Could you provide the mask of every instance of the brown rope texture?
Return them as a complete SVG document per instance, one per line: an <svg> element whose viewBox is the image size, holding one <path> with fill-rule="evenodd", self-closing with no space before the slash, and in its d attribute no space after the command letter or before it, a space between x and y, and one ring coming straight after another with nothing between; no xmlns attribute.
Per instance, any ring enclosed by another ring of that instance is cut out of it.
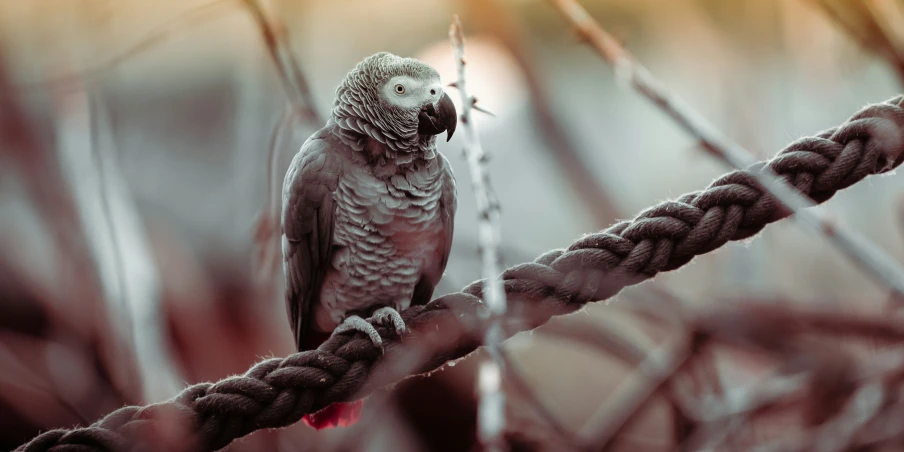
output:
<svg viewBox="0 0 904 452"><path fill-rule="evenodd" d="M840 126L790 144L771 161L725 175L705 189L647 209L632 220L620 222L599 233L586 235L566 249L549 251L532 262L511 267L502 274L511 309L506 319L506 335L533 328L545 323L551 316L575 311L588 302L607 299L626 286L646 280L660 272L679 268L695 256L715 250L729 241L748 238L772 222L788 216L789 212L758 187L752 174L766 166L819 204L869 175L887 172L901 163L904 152L904 95L883 103L868 106ZM317 350L296 353L285 358L271 358L254 365L247 373L214 383L202 383L188 387L172 400L144 407L125 406L86 428L47 431L16 450L27 451L113 451L158 449L167 428L181 428L190 433L193 444L180 443L176 450L216 450L257 429L284 427L334 402L360 399L376 389L398 382L402 376L390 369L393 358L420 345L423 357L417 365L403 371L407 374L429 372L451 359L460 358L480 347L479 331L482 326L481 280L462 290L401 312L410 332L400 339L378 326L386 348L383 356L362 333L334 335Z"/></svg>

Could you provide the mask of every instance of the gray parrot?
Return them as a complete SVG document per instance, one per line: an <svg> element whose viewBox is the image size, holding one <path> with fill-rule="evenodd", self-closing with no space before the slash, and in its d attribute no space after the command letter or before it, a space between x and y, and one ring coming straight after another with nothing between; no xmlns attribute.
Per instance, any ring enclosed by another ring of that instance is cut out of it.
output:
<svg viewBox="0 0 904 452"><path fill-rule="evenodd" d="M453 234L453 221L457 205L455 183L448 160L436 151L436 135L447 131L447 142L456 128L457 114L434 69L420 61L382 52L366 58L347 74L336 91L336 97L328 123L308 139L293 159L285 177L282 198L282 244L288 314L297 347L302 350L315 348L330 335L352 330L365 332L375 345L382 348L382 339L366 318L402 334L406 328L398 311L428 302L447 265Z"/></svg>

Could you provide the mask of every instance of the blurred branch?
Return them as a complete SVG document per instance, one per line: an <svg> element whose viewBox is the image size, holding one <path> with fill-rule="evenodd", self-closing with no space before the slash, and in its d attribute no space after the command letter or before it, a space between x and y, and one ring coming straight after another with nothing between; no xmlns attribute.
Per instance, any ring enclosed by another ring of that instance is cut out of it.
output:
<svg viewBox="0 0 904 452"><path fill-rule="evenodd" d="M120 405L123 401L109 393L108 381L94 365L98 357L86 339L52 317L48 299L52 296L21 268L10 260L12 253L0 253L0 350L0 417L6 429L0 427L0 448L12 448L24 439L28 432L13 431L3 413L12 410L20 412L17 427L34 426L34 433L47 426L48 419L69 419L73 422L90 422L103 413ZM61 358L64 366L47 365L40 357ZM78 370L78 375L74 378L68 372ZM15 437L20 437L13 445L8 442ZM10 247L4 245L3 250L7 251ZM47 416L48 412L57 414Z"/></svg>
<svg viewBox="0 0 904 452"><path fill-rule="evenodd" d="M34 206L51 233L51 268L55 276L54 284L58 298L48 298L47 307L59 329L72 331L84 344L97 344L103 363L110 372L116 389L128 400L135 401L134 368L129 354L124 353L104 322L104 312L98 271L89 248L87 232L81 214L82 207L73 195L65 177L68 168L60 162L60 158L42 137L44 132L19 103L19 93L9 80L0 54L0 158L13 167L23 183ZM61 85L51 89L64 89Z"/></svg>
<svg viewBox="0 0 904 452"><path fill-rule="evenodd" d="M267 188L264 209L255 227L255 245L258 250L258 274L267 286L277 271L279 219L279 200L280 186L277 176L280 156L285 144L283 140L287 130L292 130L300 120L315 128L319 127L324 123L324 119L315 108L315 103L308 82L290 45L287 29L277 15L268 15L260 0L241 0L251 13L260 32L271 59L276 67L280 81L288 98L291 108L282 114L272 133L268 156Z"/></svg>
<svg viewBox="0 0 904 452"><path fill-rule="evenodd" d="M91 268L95 268L103 294L96 297L95 302L105 302L104 310L99 311L105 315L106 325L113 335L108 346L113 350L112 364L117 367L116 371L133 393L141 395L141 378L135 367L136 359L132 332L134 327L126 299L122 295L121 263L122 255L116 249L116 239L106 202L104 180L101 174L102 157L98 155L93 141L96 131L89 105L88 95L83 86L71 85L66 90L56 94L54 98L54 112L57 125L59 161L66 190L71 192L79 220L83 227L91 261Z"/></svg>
<svg viewBox="0 0 904 452"><path fill-rule="evenodd" d="M657 347L638 365L633 375L629 375L621 387L607 400L607 404L600 408L579 431L578 435L586 446L595 450L609 450L614 439L668 382L684 365L692 353L692 338L680 338L672 342Z"/></svg>
<svg viewBox="0 0 904 452"><path fill-rule="evenodd" d="M491 184L486 155L481 145L471 113L476 100L468 94L465 76L464 38L460 20L456 15L448 32L457 66L457 80L454 85L460 93L462 109L460 119L464 133L464 154L467 161L478 212L478 251L482 259L482 275L485 279L483 289L488 325L485 332L484 343L490 358L480 365L478 388L480 399L478 410L479 438L485 450L504 450L505 412L505 395L501 383L504 372L504 360L501 354L501 344L504 338L501 320L506 314L506 296L499 273L500 260L498 250L500 239L500 206Z"/></svg>
<svg viewBox="0 0 904 452"><path fill-rule="evenodd" d="M787 403L787 399L797 397L807 389L807 375L795 374L793 375L776 375L749 387L730 389L722 400L715 402L705 399L700 413L702 417L701 424L685 442L680 445L681 450L719 450L723 443L727 441L756 414L768 408Z"/></svg>
<svg viewBox="0 0 904 452"><path fill-rule="evenodd" d="M267 274L272 273L273 257L274 237L278 228L278 185L273 174L278 164L282 142L278 140L285 132L285 128L302 118L313 125L323 123L322 119L315 109L309 86L290 47L284 25L278 19L268 17L259 0L241 0L253 17L255 26L259 29L269 54L275 65L292 108L287 117L283 117L274 129L268 156L267 193L265 208L256 227L255 238L260 254L259 261L265 261L262 273ZM40 90L50 86L56 88L72 88L90 82L124 62L147 50L175 33L230 11L241 3L236 0L215 0L192 8L170 21L148 33L122 52L96 66L80 70L76 73L25 83L14 88L21 90Z"/></svg>
<svg viewBox="0 0 904 452"><path fill-rule="evenodd" d="M128 383L140 389L141 401L161 401L178 389L182 380L176 373L176 367L168 352L168 345L163 336L166 329L163 323L156 269L137 209L132 201L129 188L117 163L117 157L112 149L105 151L102 142L101 105L85 86L67 93L61 93L56 99L56 110L59 127L60 158L66 179L70 185L98 272L106 301L107 325L116 333L113 348L118 351L116 362L132 373L132 364L137 365L137 375L132 375Z"/></svg>
<svg viewBox="0 0 904 452"><path fill-rule="evenodd" d="M733 142L671 92L630 54L614 37L602 29L599 25L576 0L549 0L597 53L612 66L618 79L645 97L671 118L688 133L700 141L702 149L726 163L740 170L751 168L758 163L751 153L738 144ZM759 188L772 196L788 209L801 224L824 237L855 264L898 295L897 299L904 300L904 268L880 248L865 238L832 222L818 210L810 209L815 204L765 166L749 171ZM888 130L885 138L891 141L898 149L895 154L888 157L896 161L904 157L904 136L900 130ZM822 140L834 136L835 129L819 135Z"/></svg>
<svg viewBox="0 0 904 452"><path fill-rule="evenodd" d="M615 357L629 365L638 365L645 357L648 349L656 345L651 340L644 340L642 346L626 338L621 334L605 319L599 319L606 324L599 326L587 320L569 318L567 322L551 322L538 329L538 333L571 340L597 349L606 355Z"/></svg>
<svg viewBox="0 0 904 452"><path fill-rule="evenodd" d="M901 425L901 419L904 418L904 405L900 404L890 404L880 410L880 414L869 421L863 427L856 435L854 447L861 448L866 451L870 448L876 448L884 443L899 445L904 438L904 429Z"/></svg>
<svg viewBox="0 0 904 452"><path fill-rule="evenodd" d="M870 0L863 3L871 14L871 17L881 31L886 41L896 56L898 61L904 61L904 34L902 34L901 26L904 25L904 11L902 11L902 5L896 0Z"/></svg>
<svg viewBox="0 0 904 452"><path fill-rule="evenodd" d="M75 353L76 348L69 344L62 344L33 338L23 335L19 336L15 333L2 331L4 342L0 342L0 366L4 371L0 375L0 404L7 402L8 395L4 389L21 393L41 394L56 403L76 420L83 422L91 422L95 413L88 413L85 404L81 403L79 399L84 399L84 394L74 394L57 383L67 375L41 374L17 357L16 349L27 356L39 356L46 347L58 347L74 359L84 359L85 357ZM96 381L95 375L80 375L87 383L83 387L92 388L100 386L100 382ZM74 366L80 370L90 368L81 361ZM52 410L55 408L46 406L43 408ZM13 341L18 347L12 346ZM10 388L3 388L6 384Z"/></svg>
<svg viewBox="0 0 904 452"><path fill-rule="evenodd" d="M34 242L14 243L19 238L13 229L0 236L0 427L0 450L10 450L31 436L52 427L91 421L124 404L138 401L133 393L122 393L121 389L132 389L121 383L117 389L110 374L118 369L107 354L109 344L94 311L100 311L93 298L82 298L91 281L82 282L86 287L74 287L67 269L69 258L62 254L55 257L57 267L51 263L49 272L55 276L47 286L38 282L47 276L26 271L27 265L12 261L16 256L15 250L21 245L27 253ZM0 141L1 157L9 157L4 146L7 142ZM48 174L54 168L46 168ZM8 160L0 159L6 165Z"/></svg>
<svg viewBox="0 0 904 452"><path fill-rule="evenodd" d="M867 423L878 414L886 396L883 384L879 382L871 382L861 386L850 398L848 402L840 414L830 421L825 423L817 429L815 443L818 451L836 451L849 450L857 434L863 427Z"/></svg>
<svg viewBox="0 0 904 452"><path fill-rule="evenodd" d="M84 176L95 176L99 183L92 197L100 202L103 223L89 229L98 245L97 257L101 271L102 279L108 288L107 297L112 301L118 300L123 315L119 315L120 327L126 328L122 334L133 347L142 389L143 400L153 402L164 400L182 386L183 379L169 351L170 345L164 335L167 331L161 299L162 295L157 267L142 219L118 160L116 149L103 143L102 136L109 136L113 129L99 93L87 88L78 98L87 97L83 112L73 111L74 114L88 114L90 123L90 145L95 175L85 171ZM102 117L106 117L106 135L104 131ZM101 244L108 239L109 248Z"/></svg>
<svg viewBox="0 0 904 452"><path fill-rule="evenodd" d="M540 398L523 375L523 371L520 367L508 354L504 348L500 348L500 355L504 361L504 365L506 370L505 375L506 380L510 382L532 408L547 424L558 437L563 442L572 446L572 434L559 420L555 414Z"/></svg>
<svg viewBox="0 0 904 452"><path fill-rule="evenodd" d="M318 127L325 122L321 115L316 111L312 94L309 85L291 48L286 27L276 16L268 15L261 4L261 0L242 0L252 14L273 62L278 70L280 80L292 105L294 112L310 124Z"/></svg>
<svg viewBox="0 0 904 452"><path fill-rule="evenodd" d="M277 234L280 227L281 178L279 176L280 168L279 164L281 151L290 140L286 138L291 131L298 117L293 107L288 107L282 113L272 131L268 149L268 166L264 207L256 223L254 235L256 273L266 287L272 286L273 278L279 271L278 264L281 256Z"/></svg>
<svg viewBox="0 0 904 452"><path fill-rule="evenodd" d="M62 284L72 284L79 289L74 294L74 302L95 298L98 293L91 270L93 266L84 243L83 229L78 217L77 208L65 185L57 159L49 145L41 139L35 125L18 102L17 92L6 77L4 67L0 63L0 145L0 156L16 167L36 207L51 230L56 249L60 254L57 262L61 268ZM77 322L83 325L90 322Z"/></svg>
<svg viewBox="0 0 904 452"><path fill-rule="evenodd" d="M581 201L586 212L591 215L596 226L602 228L621 216L618 207L610 196L607 188L591 170L587 160L564 126L556 113L544 81L528 49L523 45L525 41L524 34L511 12L497 0L462 0L469 9L468 16L500 41L517 63L526 82L534 112L542 136L547 146L541 148L551 154L553 162L560 166L565 176L564 181L570 185L575 197Z"/></svg>
<svg viewBox="0 0 904 452"><path fill-rule="evenodd" d="M861 338L874 338L904 346L904 324L894 316L872 314L857 312L843 312L833 309L796 304L769 302L738 302L727 306L714 308L696 315L694 321L697 330L709 335L717 335L724 341L737 344L755 344L764 349L783 349L786 345L780 338L787 335L802 334L842 335L846 337Z"/></svg>
<svg viewBox="0 0 904 452"><path fill-rule="evenodd" d="M629 367L636 367L645 360L649 354L648 350L656 349L656 343L646 336L638 335L629 339L619 326L617 322L605 317L591 321L572 316L565 321L553 320L535 331L541 334L548 334L555 337L577 342L596 349L608 357L614 357L622 361ZM697 394L691 395L675 385L670 385L660 393L671 406L676 422L685 422L696 416L698 409L695 398ZM698 356L694 364L699 365L702 358L706 364L705 357ZM682 306L675 310L686 310ZM696 354L699 350L693 350ZM604 323L599 326L598 322Z"/></svg>
<svg viewBox="0 0 904 452"><path fill-rule="evenodd" d="M845 2L847 8L854 8L853 14L849 10L847 14L838 10L830 0L808 0L822 11L825 15L864 49L873 53L882 58L895 70L900 85L904 86L904 43L896 43L896 38L888 29L893 26L886 23L886 20L900 19L900 16L889 19L889 17L879 13L879 9L885 9L888 14L886 6L881 4L877 9L876 3L884 4L886 0L862 0ZM900 23L895 25L901 27L904 23Z"/></svg>
<svg viewBox="0 0 904 452"><path fill-rule="evenodd" d="M136 42L108 60L95 66L78 70L76 73L65 74L60 76L55 76L14 86L15 90L43 90L48 88L67 89L84 84L88 84L124 62L152 48L157 44L177 33L215 17L231 11L231 7L237 6L236 0L215 0L192 8L168 22L147 33Z"/></svg>
<svg viewBox="0 0 904 452"><path fill-rule="evenodd" d="M96 93L90 93L84 85L72 93L63 94L64 99L58 101L57 110L62 154L71 156L67 168L77 168L69 171L70 182L75 186L76 199L82 210L82 221L87 225L86 230L98 268L101 281L106 293L108 322L117 332L118 345L133 353L139 363L144 353L136 347L139 325L135 322L134 309L127 294L127 279L124 260L129 258L124 255L118 231L115 225L111 200L114 191L128 189L113 182L113 175L107 166L115 162L106 160L116 157L113 152L107 155L102 151L100 121L100 104ZM139 380L136 384L141 385L146 377L139 368ZM90 189L88 181L97 180L96 191ZM84 172L76 161L84 158ZM153 400L146 398L146 391L142 391L142 400ZM94 191L87 196L78 196L86 191ZM93 200L100 206L89 206ZM158 328L163 325L153 324L151 328ZM83 142L82 137L87 137L87 143ZM87 117L88 128L84 123Z"/></svg>

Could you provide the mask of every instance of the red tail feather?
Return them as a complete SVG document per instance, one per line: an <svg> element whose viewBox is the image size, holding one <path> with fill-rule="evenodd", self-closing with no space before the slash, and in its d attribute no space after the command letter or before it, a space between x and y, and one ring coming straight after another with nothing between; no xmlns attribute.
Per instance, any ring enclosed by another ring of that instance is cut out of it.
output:
<svg viewBox="0 0 904 452"><path fill-rule="evenodd" d="M335 403L328 406L317 412L303 416L302 420L308 425L318 430L327 428L344 427L351 426L359 420L364 403L363 399L358 401L345 403Z"/></svg>
<svg viewBox="0 0 904 452"><path fill-rule="evenodd" d="M331 404L317 412L303 416L302 420L308 425L318 430L327 428L344 427L351 426L359 420L364 403L363 399L355 402L339 403ZM330 337L331 333L327 333L309 332L300 345L299 350L314 350L321 344Z"/></svg>

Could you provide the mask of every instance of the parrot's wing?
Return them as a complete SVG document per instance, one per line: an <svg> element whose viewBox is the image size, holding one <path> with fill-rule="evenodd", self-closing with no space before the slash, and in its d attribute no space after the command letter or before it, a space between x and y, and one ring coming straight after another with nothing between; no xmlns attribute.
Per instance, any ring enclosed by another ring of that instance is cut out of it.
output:
<svg viewBox="0 0 904 452"><path fill-rule="evenodd" d="M439 160L442 167L442 192L439 204L439 211L444 233L442 237L444 241L440 247L440 257L438 264L426 270L419 280L415 288L411 305L421 305L429 302L436 286L439 282L447 265L451 249L454 230L454 218L457 207L457 199L455 179L448 161L443 155L439 154Z"/></svg>
<svg viewBox="0 0 904 452"><path fill-rule="evenodd" d="M333 198L343 166L343 158L336 152L332 152L324 134L320 133L308 139L293 159L284 181L282 215L282 243L286 281L286 305L296 345L300 351L310 333L312 309L318 302L326 270L331 264L334 213L335 209Z"/></svg>

